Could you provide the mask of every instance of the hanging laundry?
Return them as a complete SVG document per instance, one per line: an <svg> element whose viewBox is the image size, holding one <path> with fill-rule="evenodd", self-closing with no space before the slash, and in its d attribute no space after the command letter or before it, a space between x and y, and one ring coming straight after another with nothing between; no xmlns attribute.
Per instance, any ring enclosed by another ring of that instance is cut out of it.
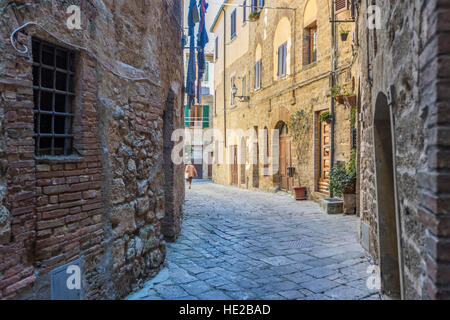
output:
<svg viewBox="0 0 450 320"><path fill-rule="evenodd" d="M195 37L194 33L195 25L199 20L199 15L197 7L197 0L190 0L189 6L188 17L188 34L190 39L189 56L188 67L186 81L186 92L188 99L187 105L188 105L189 110L194 103L196 91L195 88L196 77L195 48Z"/></svg>
<svg viewBox="0 0 450 320"><path fill-rule="evenodd" d="M198 64L197 68L198 72L197 89L197 99L198 103L201 103L201 80L205 71L206 67L206 63L205 58L204 49L209 40L205 24L205 17L208 6L206 0L200 0L199 6L200 8L200 22L198 34L197 39L197 64Z"/></svg>

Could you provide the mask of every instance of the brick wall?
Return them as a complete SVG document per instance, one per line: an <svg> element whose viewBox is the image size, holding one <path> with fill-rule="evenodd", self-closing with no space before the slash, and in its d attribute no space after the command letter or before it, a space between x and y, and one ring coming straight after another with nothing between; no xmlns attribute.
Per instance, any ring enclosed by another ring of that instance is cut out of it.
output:
<svg viewBox="0 0 450 320"><path fill-rule="evenodd" d="M124 2L96 7L92 1L81 1L82 17L82 31L66 29L66 2L37 3L32 6L18 6L14 1L0 5L1 18L0 25L0 112L1 116L0 165L0 299L25 298L50 298L50 270L77 259L81 260L83 293L83 299L122 297L160 269L165 257L165 244L162 227L166 206L181 217L184 192L182 169L175 165L171 177L163 176L163 116L169 91L173 92L175 102L171 108L170 129L182 128L181 92L183 75L180 30L181 9L179 4L161 0L151 5L145 3L130 5ZM75 118L73 126L75 153L68 157L35 157L31 53L21 54L14 50L8 40L12 30L27 21L35 21L46 28L53 36L37 27L27 29L27 35L19 33L16 41L31 48L31 35L65 47L54 37L87 49L68 48L76 52L76 79ZM181 222L178 218L174 236L180 229ZM173 197L165 197L166 189L172 191ZM165 56L158 54L164 49Z"/></svg>
<svg viewBox="0 0 450 320"><path fill-rule="evenodd" d="M426 247L423 260L426 276L423 283L424 289L424 297L431 299L450 299L450 167L450 116L450 97L449 93L450 83L450 25L448 17L450 13L450 7L448 1L435 0L424 3L422 21L424 28L422 53L420 57L421 83L421 111L425 118L425 124L424 128L425 140L424 150L428 161L420 171L418 177L422 182L419 189L419 212L420 218L426 229Z"/></svg>
<svg viewBox="0 0 450 320"><path fill-rule="evenodd" d="M390 96L394 130L393 140L395 147L394 158L397 195L397 218L399 222L399 264L403 285L403 297L407 299L436 299L449 298L450 273L449 262L448 193L448 162L448 91L449 85L447 68L449 64L448 2L436 0L424 1L390 1L378 0L374 3L383 9L381 20L384 29L374 31L366 28L366 9L364 0L358 4L360 51L359 58L362 120L361 125L361 150L360 159L361 167L360 202L362 223L367 225L369 231L364 237L368 238L368 250L378 263L380 255L377 204L376 191L376 174L374 156L373 117L376 99L379 94Z"/></svg>

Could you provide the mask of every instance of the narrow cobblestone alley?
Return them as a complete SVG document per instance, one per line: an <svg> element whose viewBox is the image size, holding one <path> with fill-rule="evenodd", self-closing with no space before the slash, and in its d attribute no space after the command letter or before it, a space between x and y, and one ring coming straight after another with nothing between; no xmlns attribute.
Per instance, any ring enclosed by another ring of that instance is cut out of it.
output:
<svg viewBox="0 0 450 320"><path fill-rule="evenodd" d="M285 193L271 194L251 191L213 184L206 181L195 181L191 190L186 191L185 213L182 232L176 243L168 244L166 265L157 277L147 282L141 290L129 296L128 299L330 299L378 299L378 292L367 289L366 282L369 276L367 272L370 262L358 241L357 228L358 220L355 216L325 215L314 202L296 202Z"/></svg>

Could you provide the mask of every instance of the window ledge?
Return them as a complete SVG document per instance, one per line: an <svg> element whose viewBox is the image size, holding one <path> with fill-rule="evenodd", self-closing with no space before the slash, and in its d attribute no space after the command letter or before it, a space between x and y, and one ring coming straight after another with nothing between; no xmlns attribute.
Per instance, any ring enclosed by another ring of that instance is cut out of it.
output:
<svg viewBox="0 0 450 320"><path fill-rule="evenodd" d="M81 156L75 155L71 155L67 156L35 156L35 160L39 163L48 163L52 164L57 163L77 163L84 162L85 158Z"/></svg>
<svg viewBox="0 0 450 320"><path fill-rule="evenodd" d="M303 65L302 70L307 70L313 68L318 65L318 61L317 60L314 62Z"/></svg>

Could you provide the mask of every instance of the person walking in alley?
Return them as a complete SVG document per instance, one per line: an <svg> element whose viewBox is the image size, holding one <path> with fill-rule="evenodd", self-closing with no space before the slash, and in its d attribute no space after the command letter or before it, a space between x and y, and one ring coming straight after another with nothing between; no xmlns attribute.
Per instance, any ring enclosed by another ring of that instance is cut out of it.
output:
<svg viewBox="0 0 450 320"><path fill-rule="evenodd" d="M185 173L185 177L188 183L189 187L190 190L191 188L191 184L195 173L195 177L199 176L198 175L198 174L195 167L193 166L191 161L189 161L187 167L186 165Z"/></svg>

